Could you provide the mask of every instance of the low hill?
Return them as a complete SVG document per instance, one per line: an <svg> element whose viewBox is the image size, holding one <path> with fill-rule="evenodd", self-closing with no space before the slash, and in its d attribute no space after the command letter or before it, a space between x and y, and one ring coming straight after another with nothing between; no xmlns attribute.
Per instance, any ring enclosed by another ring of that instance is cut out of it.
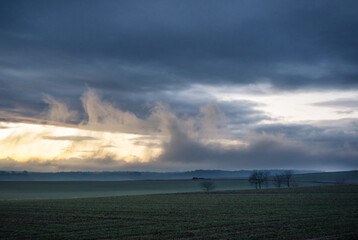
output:
<svg viewBox="0 0 358 240"><path fill-rule="evenodd" d="M224 171L222 170L194 170L196 171L173 172L150 172L128 171L94 172L39 172L17 171L0 171L0 181L110 181L133 180L158 180L181 179L204 178L211 178L215 179L224 178L247 178L252 172L252 170ZM308 171L294 170L295 173L312 173L318 171ZM267 170L272 175L281 171L282 170Z"/></svg>
<svg viewBox="0 0 358 240"><path fill-rule="evenodd" d="M169 193L199 192L204 190L201 187L201 181L207 181L207 179L198 178L194 179L188 179L164 180L151 180L93 181L4 181L0 181L0 199L56 199L90 197L120 196L127 195L139 195L146 194ZM328 185L333 185L345 183L353 183L358 181L358 171L351 171L349 172L319 173L309 174L297 174L293 176L291 187L297 187ZM215 191L239 190L244 189L252 189L256 186L250 184L247 178L218 178L210 180L215 184ZM264 184L263 188L277 188L272 180ZM340 179L344 179L343 183ZM288 187L284 185L282 188Z"/></svg>
<svg viewBox="0 0 358 240"><path fill-rule="evenodd" d="M358 171L356 170L354 171L330 172L299 174L295 174L294 179L301 182L311 182L324 183L343 184L347 184L358 183Z"/></svg>

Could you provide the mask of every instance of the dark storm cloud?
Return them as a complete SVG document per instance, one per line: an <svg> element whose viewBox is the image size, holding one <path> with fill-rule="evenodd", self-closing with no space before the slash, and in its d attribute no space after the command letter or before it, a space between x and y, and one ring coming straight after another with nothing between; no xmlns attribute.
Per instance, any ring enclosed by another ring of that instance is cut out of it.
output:
<svg viewBox="0 0 358 240"><path fill-rule="evenodd" d="M158 90L184 88L192 83L213 84L242 84L262 82L271 82L277 88L296 88L300 87L339 88L357 87L358 78L357 61L358 17L355 10L358 6L357 1L317 1L313 2L293 1L153 1L30 1L2 1L0 7L0 84L1 108L17 104L28 108L41 109L40 98L36 96L39 92L71 100L78 98L86 86L101 90L109 97L115 93L135 97L144 92L154 92ZM17 96L18 92L26 92L26 96Z"/></svg>
<svg viewBox="0 0 358 240"><path fill-rule="evenodd" d="M292 124L275 124L263 125L254 127L256 132L262 135L266 135L282 137L300 142L312 147L323 148L340 151L344 151L344 150L348 152L355 149L358 149L358 135L357 120L350 120L348 125L345 120L336 120L334 125L329 127L325 126L320 127L308 125Z"/></svg>
<svg viewBox="0 0 358 240"><path fill-rule="evenodd" d="M219 143L205 144L192 139L174 124L170 128L170 141L164 144L164 152L159 158L157 162L170 165L170 163L178 167L188 166L192 168L204 167L208 169L220 168L229 169L266 168L283 168L316 169L332 170L337 169L356 169L358 166L356 159L358 156L358 127L357 120L339 120L331 121L329 127L325 126L315 126L300 124L269 124L252 127L252 131L248 133L242 139L248 144L244 146L239 146L223 147Z"/></svg>
<svg viewBox="0 0 358 240"><path fill-rule="evenodd" d="M175 127L171 128L171 141L164 145L164 152L159 159L159 163L168 164L168 162L178 167L184 166L194 168L203 167L207 169L221 168L223 169L274 168L319 169L329 170L340 169L345 170L358 168L358 163L356 159L358 156L358 148L357 133L353 134L325 134L323 130L314 129L307 126L270 126L265 129L271 128L271 134L253 134L248 140L250 144L246 147L241 147L223 148L219 145L215 144L204 145L191 139ZM297 130L303 130L311 135L310 137L300 137ZM290 136L282 136L283 133L292 131L293 128L296 128ZM155 162L152 164L159 164Z"/></svg>
<svg viewBox="0 0 358 240"><path fill-rule="evenodd" d="M291 138L298 138L302 140L304 139L306 140L311 137L314 136L314 137L321 134L325 131L325 129L309 125L297 124L269 124L265 125L260 125L256 127L255 126L255 130L258 134L281 135Z"/></svg>
<svg viewBox="0 0 358 240"><path fill-rule="evenodd" d="M256 107L260 106L260 104L249 101L243 100L239 101L230 101L220 102L218 105L220 108L225 114L229 125L232 125L232 128L239 128L243 125L248 124L254 124L264 120L272 120L272 118L268 116L262 111L255 109Z"/></svg>

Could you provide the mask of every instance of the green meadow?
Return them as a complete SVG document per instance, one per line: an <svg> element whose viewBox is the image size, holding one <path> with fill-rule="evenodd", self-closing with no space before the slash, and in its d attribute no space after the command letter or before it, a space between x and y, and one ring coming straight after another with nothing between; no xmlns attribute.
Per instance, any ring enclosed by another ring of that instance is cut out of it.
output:
<svg viewBox="0 0 358 240"><path fill-rule="evenodd" d="M251 190L226 191L206 193L181 193L93 198L45 200L0 200L0 239L358 239L358 185L337 185L328 186Z"/></svg>

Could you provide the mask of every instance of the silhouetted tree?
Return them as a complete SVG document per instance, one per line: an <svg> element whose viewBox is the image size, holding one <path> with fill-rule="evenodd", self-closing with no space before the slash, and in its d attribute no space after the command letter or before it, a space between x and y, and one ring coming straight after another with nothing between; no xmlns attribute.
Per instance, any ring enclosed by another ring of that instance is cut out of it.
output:
<svg viewBox="0 0 358 240"><path fill-rule="evenodd" d="M282 174L283 178L283 182L288 186L286 187L291 187L291 183L293 175L293 171L291 170L287 170Z"/></svg>
<svg viewBox="0 0 358 240"><path fill-rule="evenodd" d="M274 185L279 188L283 185L284 180L284 176L281 174L276 174L273 178Z"/></svg>
<svg viewBox="0 0 358 240"><path fill-rule="evenodd" d="M262 185L266 182L267 182L268 178L268 172L266 171L262 171L254 170L250 176L249 178L249 182L254 185L256 189L261 189Z"/></svg>
<svg viewBox="0 0 358 240"><path fill-rule="evenodd" d="M213 190L214 188L215 190L215 185L213 181L204 181L200 183L201 188L205 191L208 192Z"/></svg>

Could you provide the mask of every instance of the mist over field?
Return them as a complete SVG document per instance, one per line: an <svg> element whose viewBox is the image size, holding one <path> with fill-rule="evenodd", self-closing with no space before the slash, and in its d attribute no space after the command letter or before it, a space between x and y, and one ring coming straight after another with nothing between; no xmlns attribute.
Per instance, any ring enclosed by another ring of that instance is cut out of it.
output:
<svg viewBox="0 0 358 240"><path fill-rule="evenodd" d="M244 178L247 179L253 171L251 170L230 171L214 170L194 170L196 171L176 172L150 172L126 171L118 172L120 171L102 172L47 172L7 171L0 171L0 181L107 181L130 180L164 180L177 179L192 180L193 178L220 179ZM319 171L307 170L296 170L291 172L297 174L312 173L316 173ZM265 170L269 175L273 176L284 172L284 170Z"/></svg>

